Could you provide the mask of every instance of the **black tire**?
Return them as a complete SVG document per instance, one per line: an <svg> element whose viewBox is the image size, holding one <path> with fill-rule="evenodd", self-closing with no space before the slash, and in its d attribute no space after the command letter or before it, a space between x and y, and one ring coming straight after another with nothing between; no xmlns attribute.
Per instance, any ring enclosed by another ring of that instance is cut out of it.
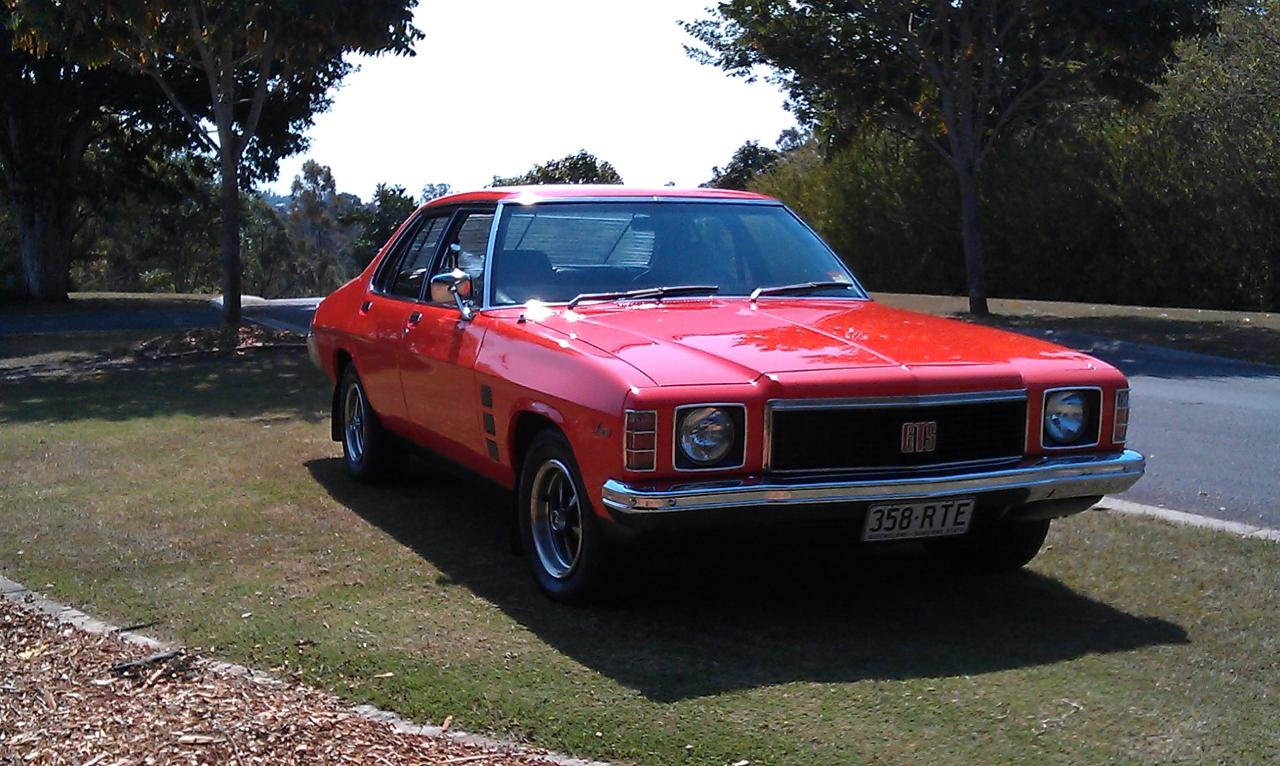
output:
<svg viewBox="0 0 1280 766"><path fill-rule="evenodd" d="M1042 520L1020 523L1005 524L976 530L962 537L930 541L926 543L927 550L945 566L956 571L979 573L996 573L1013 571L1021 568L1034 559L1041 549L1050 526L1050 520Z"/></svg>
<svg viewBox="0 0 1280 766"><path fill-rule="evenodd" d="M350 476L365 483L381 483L393 480L403 473L408 457L400 443L382 427L368 400L354 364L348 364L338 384L338 405L334 411L337 432L341 438L345 465Z"/></svg>
<svg viewBox="0 0 1280 766"><path fill-rule="evenodd" d="M551 599L564 603L581 604L596 600L604 594L608 559L607 542L581 479L581 474L568 441L559 431L548 429L534 438L524 456L517 495L517 513L522 546L536 584Z"/></svg>

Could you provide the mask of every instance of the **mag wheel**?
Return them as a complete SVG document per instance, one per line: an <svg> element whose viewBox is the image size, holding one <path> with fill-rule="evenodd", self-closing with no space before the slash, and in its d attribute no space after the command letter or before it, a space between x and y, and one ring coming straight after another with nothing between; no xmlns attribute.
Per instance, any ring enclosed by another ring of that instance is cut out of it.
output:
<svg viewBox="0 0 1280 766"><path fill-rule="evenodd" d="M352 477L365 482L377 482L391 479L399 475L405 467L406 455L394 438L382 428L372 408L353 364L349 364L345 369L339 384L339 405L334 414L340 419L338 431L341 435L344 459L348 472Z"/></svg>
<svg viewBox="0 0 1280 766"><path fill-rule="evenodd" d="M522 468L518 493L519 515L523 547L536 583L550 597L559 601L581 603L601 594L606 558L606 544L584 488L569 443L558 431L547 430L534 439L526 453Z"/></svg>

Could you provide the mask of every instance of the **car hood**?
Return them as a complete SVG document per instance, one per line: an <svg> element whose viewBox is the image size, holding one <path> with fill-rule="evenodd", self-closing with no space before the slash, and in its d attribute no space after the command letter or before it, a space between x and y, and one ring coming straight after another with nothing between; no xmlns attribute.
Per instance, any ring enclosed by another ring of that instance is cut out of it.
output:
<svg viewBox="0 0 1280 766"><path fill-rule="evenodd" d="M663 386L753 382L761 376L891 368L906 370L928 367L985 368L991 384L1020 385L1027 366L1048 364L1059 369L1090 369L1099 363L1086 355L1028 337L962 322L890 308L872 301L805 299L763 299L755 304L744 298L605 304L568 311L546 312L534 322L618 357Z"/></svg>

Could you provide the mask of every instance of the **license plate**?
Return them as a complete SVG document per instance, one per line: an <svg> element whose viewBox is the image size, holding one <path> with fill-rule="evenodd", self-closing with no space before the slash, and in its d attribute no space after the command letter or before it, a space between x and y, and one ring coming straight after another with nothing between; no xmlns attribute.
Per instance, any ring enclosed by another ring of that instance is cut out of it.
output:
<svg viewBox="0 0 1280 766"><path fill-rule="evenodd" d="M867 514L863 535L865 541L899 540L950 536L963 534L968 530L975 504L974 498L947 499L919 502L872 506Z"/></svg>

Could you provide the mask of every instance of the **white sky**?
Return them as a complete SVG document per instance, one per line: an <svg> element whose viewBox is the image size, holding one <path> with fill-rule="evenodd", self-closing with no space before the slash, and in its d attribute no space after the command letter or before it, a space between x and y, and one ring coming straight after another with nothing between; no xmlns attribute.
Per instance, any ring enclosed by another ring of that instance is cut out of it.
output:
<svg viewBox="0 0 1280 766"><path fill-rule="evenodd" d="M460 190L482 187L496 175L516 175L536 164L585 149L614 164L627 184L696 186L710 177L712 166L723 166L746 139L773 145L780 132L794 124L779 90L763 82L749 83L688 59L681 45L693 40L676 22L704 17L711 0L422 0L415 23L426 34L413 57L366 58L335 94L332 110L316 117L309 150L282 163L280 178L268 187L284 194L306 158L331 166L339 189L368 199L378 181L400 184L416 197L425 182L445 182Z"/></svg>

